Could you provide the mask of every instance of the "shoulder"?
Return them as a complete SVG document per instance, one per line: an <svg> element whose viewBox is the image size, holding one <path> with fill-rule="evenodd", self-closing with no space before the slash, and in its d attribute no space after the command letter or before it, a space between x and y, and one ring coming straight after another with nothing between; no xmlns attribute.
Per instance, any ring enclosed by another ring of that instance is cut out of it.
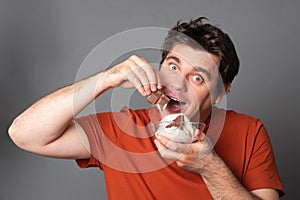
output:
<svg viewBox="0 0 300 200"><path fill-rule="evenodd" d="M257 136L260 135L264 135L264 137L267 137L267 132L264 125L259 118L255 117L249 115L244 113L240 113L233 110L228 110L218 109L218 112L223 114L225 117L221 135L227 138L238 138L245 141L255 141Z"/></svg>
<svg viewBox="0 0 300 200"><path fill-rule="evenodd" d="M149 123L150 119L149 118L149 109L138 109L134 110L130 108L126 107L124 107L118 112L101 112L96 114L99 123L104 123L106 126L109 121L110 123L115 122L120 122L125 123L128 121L132 121L138 124L145 124Z"/></svg>
<svg viewBox="0 0 300 200"><path fill-rule="evenodd" d="M251 116L247 114L238 112L233 110L226 110L226 116L228 120L233 120L243 122L254 123L258 121L260 120L257 117Z"/></svg>
<svg viewBox="0 0 300 200"><path fill-rule="evenodd" d="M140 119L145 118L149 118L148 115L149 109L144 108L142 109L136 109L134 110L125 106L120 110L120 114L121 113L128 116L128 117L132 118L136 118Z"/></svg>
<svg viewBox="0 0 300 200"><path fill-rule="evenodd" d="M114 124L119 123L117 124L121 123L125 124L130 121L132 121L138 124L143 123L141 124L146 124L150 122L149 117L148 112L149 114L149 109L140 109L134 110L127 107L123 107L119 112L101 112L84 116L83 116L76 118L76 122L78 122L83 126L87 125L88 126L94 126L97 124L108 126L114 126Z"/></svg>
<svg viewBox="0 0 300 200"><path fill-rule="evenodd" d="M225 121L226 125L231 126L233 126L237 128L245 129L254 128L258 128L262 126L263 124L259 118L252 116L249 115L244 113L240 113L233 110L227 110L226 113L226 119Z"/></svg>

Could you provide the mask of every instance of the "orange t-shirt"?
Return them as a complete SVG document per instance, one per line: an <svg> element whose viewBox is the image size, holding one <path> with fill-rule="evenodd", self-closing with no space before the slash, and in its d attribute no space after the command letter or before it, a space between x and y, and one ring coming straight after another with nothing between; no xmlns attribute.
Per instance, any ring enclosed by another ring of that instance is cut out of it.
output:
<svg viewBox="0 0 300 200"><path fill-rule="evenodd" d="M98 167L103 170L106 184L108 199L212 199L210 194L201 176L197 174L189 172L178 167L175 162L167 160L163 160L159 155L155 146L153 132L149 122L159 120L154 108L148 109L133 110L125 108L118 112L114 113L108 112L82 117L76 120L86 132L90 145L91 154L90 159L85 159L77 160L78 165L82 168L91 167ZM220 135L218 135L214 148L217 153L230 168L240 182L249 191L261 188L272 188L278 190L280 195L284 194L282 184L277 169L271 144L266 130L262 123L257 119L243 114L239 114L233 111L226 111L217 109L219 113L225 113L226 117ZM214 119L207 122L212 126Z"/></svg>

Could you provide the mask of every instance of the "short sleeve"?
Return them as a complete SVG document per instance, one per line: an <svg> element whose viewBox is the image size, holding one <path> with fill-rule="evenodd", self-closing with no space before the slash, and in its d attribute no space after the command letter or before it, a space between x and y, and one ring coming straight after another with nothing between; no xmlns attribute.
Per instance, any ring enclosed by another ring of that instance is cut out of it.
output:
<svg viewBox="0 0 300 200"><path fill-rule="evenodd" d="M82 117L76 119L75 121L81 126L84 131L84 134L86 134L89 144L84 146L89 146L90 156L90 158L86 159L77 159L76 162L80 168L97 167L102 168L101 163L97 158L100 153L98 148L100 137L99 139L99 134L101 131L99 123L96 115L90 115Z"/></svg>
<svg viewBox="0 0 300 200"><path fill-rule="evenodd" d="M266 130L264 126L259 122L257 128L257 133L254 139L254 145L252 145L251 153L249 162L246 171L244 179L244 184L249 190L253 190L263 188L269 188L276 189L279 193L280 196L284 196L284 192L283 188L276 165L275 159L270 139Z"/></svg>
<svg viewBox="0 0 300 200"><path fill-rule="evenodd" d="M119 159L115 159L123 154L124 150L128 151L133 150L131 145L130 145L132 138L141 137L148 137L148 132L145 131L145 124L149 123L149 118L147 114L147 110L143 109L134 111L125 107L119 112L105 112L84 116L76 119L75 122L79 124L83 129L87 139L85 146L89 148L90 152L90 159L82 159L76 160L77 164L82 168L93 167L99 167L103 170L104 165L108 165L113 166L118 165Z"/></svg>

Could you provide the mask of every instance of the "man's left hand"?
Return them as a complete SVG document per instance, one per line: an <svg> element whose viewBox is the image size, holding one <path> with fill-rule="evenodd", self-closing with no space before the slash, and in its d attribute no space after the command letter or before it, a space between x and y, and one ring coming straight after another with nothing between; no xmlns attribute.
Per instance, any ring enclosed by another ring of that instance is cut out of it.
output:
<svg viewBox="0 0 300 200"><path fill-rule="evenodd" d="M158 136L158 138L154 141L158 149L161 156L166 159L175 160L178 166L181 168L192 172L201 174L202 170L204 170L207 162L203 160L207 160L206 158L214 155L213 145L208 137L204 133L197 129L195 132L196 141L188 144L184 143L180 143L172 141L167 138L163 136Z"/></svg>

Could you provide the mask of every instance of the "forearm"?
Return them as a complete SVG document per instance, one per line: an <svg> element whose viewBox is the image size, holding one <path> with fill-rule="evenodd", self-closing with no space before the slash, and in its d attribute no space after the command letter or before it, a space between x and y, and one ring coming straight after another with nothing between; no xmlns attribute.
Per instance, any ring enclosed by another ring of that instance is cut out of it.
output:
<svg viewBox="0 0 300 200"><path fill-rule="evenodd" d="M95 75L76 83L58 90L46 96L38 101L18 116L14 121L9 129L9 133L14 142L20 146L24 147L27 145L35 146L36 145L40 146L48 144L53 141L61 135L70 123L73 118L73 116L77 114L100 94L110 87L106 84L97 83L103 78L103 73L99 73Z"/></svg>
<svg viewBox="0 0 300 200"><path fill-rule="evenodd" d="M208 161L205 165L205 168L200 173L214 199L228 199L232 200L236 199L243 200L241 199L250 200L257 200L261 199L248 191L243 186L238 180L232 172L218 155L214 152L210 153L207 158L204 158Z"/></svg>

